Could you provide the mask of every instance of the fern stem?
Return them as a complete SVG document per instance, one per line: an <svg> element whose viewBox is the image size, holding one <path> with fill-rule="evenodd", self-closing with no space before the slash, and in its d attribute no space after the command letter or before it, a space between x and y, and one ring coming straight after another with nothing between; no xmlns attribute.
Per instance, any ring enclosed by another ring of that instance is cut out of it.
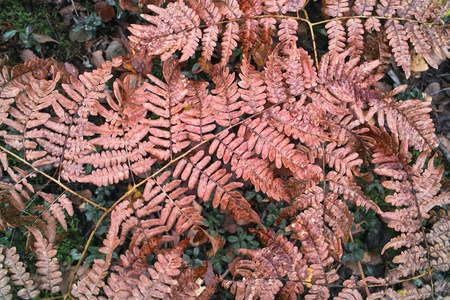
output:
<svg viewBox="0 0 450 300"><path fill-rule="evenodd" d="M107 209L84 197L84 196L80 195L68 187L60 181L52 177L33 166L25 160L23 159L19 156L3 147L4 146L0 146L0 150L1 150L12 156L17 159L23 163L27 165L35 171L42 175L48 179L54 182L67 191L77 196L83 200L96 207L104 211L108 210Z"/></svg>

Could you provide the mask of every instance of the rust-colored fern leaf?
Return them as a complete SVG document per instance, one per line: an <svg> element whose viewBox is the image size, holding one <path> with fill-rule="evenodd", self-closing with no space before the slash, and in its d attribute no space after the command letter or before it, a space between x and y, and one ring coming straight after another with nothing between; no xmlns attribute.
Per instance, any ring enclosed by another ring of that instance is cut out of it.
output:
<svg viewBox="0 0 450 300"><path fill-rule="evenodd" d="M209 299L225 288L237 299L356 299L445 297L446 282L435 280L450 268L448 212L441 208L450 204L449 192L442 182L444 171L428 103L416 99L398 100L406 85L387 91L378 88L389 67L409 78L413 53L434 68L448 54L450 30L445 18L450 8L450 1L325 0L317 3L300 0L120 0L120 8L143 13L142 20L129 26L128 57L118 57L78 76L69 75L60 64L51 59L36 59L14 67L0 66L0 227L16 243L19 230L28 230L28 247L37 255L36 275L29 275L14 248L0 247L0 297L10 299L13 292L25 300L43 296L86 299ZM389 227L391 236L382 249L395 252L386 272L377 276L367 276L366 260L357 262L358 269L350 279L342 270L357 232L365 229L368 236L370 223L354 224L364 213L375 214L373 221L382 228ZM89 237L68 287L55 257L63 239L71 233L72 219L85 214ZM398 282L414 280L422 285L399 291ZM81 262L99 245L96 259L83 267ZM311 10L323 20L311 21ZM370 191L373 185L380 189L380 196ZM328 49L321 48L327 38Z"/></svg>
<svg viewBox="0 0 450 300"><path fill-rule="evenodd" d="M41 275L38 279L39 285L39 289L44 290L48 290L52 293L57 293L60 289L59 285L62 281L62 273L59 269L59 263L55 256L57 252L53 245L49 243L43 236L41 232L37 229L32 227L27 227L28 229L33 235L37 242L34 244L37 255L38 262L36 264L37 269L36 272Z"/></svg>

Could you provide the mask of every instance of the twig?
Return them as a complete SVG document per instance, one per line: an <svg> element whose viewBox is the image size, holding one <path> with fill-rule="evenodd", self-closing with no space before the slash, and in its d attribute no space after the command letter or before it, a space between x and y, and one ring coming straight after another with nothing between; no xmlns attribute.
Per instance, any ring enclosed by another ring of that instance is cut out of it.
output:
<svg viewBox="0 0 450 300"><path fill-rule="evenodd" d="M438 137L437 137L439 145L439 147L438 147L442 154L444 158L447 162L448 163L450 164L450 154L446 148L439 139Z"/></svg>
<svg viewBox="0 0 450 300"><path fill-rule="evenodd" d="M228 267L223 274L221 276L223 279L226 275L227 276L230 271L230 270Z"/></svg>
<svg viewBox="0 0 450 300"><path fill-rule="evenodd" d="M47 22L49 25L51 29L53 34L54 34L56 40L59 42L59 40L58 36L55 31L49 19L48 14L46 14L46 18Z"/></svg>
<svg viewBox="0 0 450 300"><path fill-rule="evenodd" d="M358 263L357 263L359 271L363 280L365 280L365 277L364 272L362 268L361 262L359 260ZM368 297L370 294L369 288L366 285L365 288L366 296ZM353 244L354 242L353 237L350 229L350 239Z"/></svg>
<svg viewBox="0 0 450 300"><path fill-rule="evenodd" d="M79 17L78 10L77 12L76 6L73 0L71 0L73 8L74 11L77 17Z"/></svg>
<svg viewBox="0 0 450 300"><path fill-rule="evenodd" d="M443 91L450 90L450 86L449 88L440 89L440 90L430 94L431 95L437 94Z"/></svg>

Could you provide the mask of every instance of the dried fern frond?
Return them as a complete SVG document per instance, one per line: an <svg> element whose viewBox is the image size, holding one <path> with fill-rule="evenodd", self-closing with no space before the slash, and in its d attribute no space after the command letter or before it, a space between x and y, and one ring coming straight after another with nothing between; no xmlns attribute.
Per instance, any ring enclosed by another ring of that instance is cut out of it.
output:
<svg viewBox="0 0 450 300"><path fill-rule="evenodd" d="M437 1L399 1L388 1L364 0L351 3L346 0L325 1L323 11L328 17L344 17L345 20L333 19L325 25L329 36L329 52L334 56L350 48L355 54L360 54L364 47L364 43L369 39L373 39L373 35L381 35L385 36L398 66L402 67L407 77L411 76L411 60L412 52L409 45L433 67L437 69L439 60L449 56L449 27L442 24L443 19L449 8L448 1L442 4ZM388 20L383 23L383 19Z"/></svg>
<svg viewBox="0 0 450 300"><path fill-rule="evenodd" d="M33 299L39 295L40 291L37 289L38 285L33 279L31 279L30 275L25 269L22 262L20 260L19 254L16 254L16 247L6 248L4 254L5 252L5 258L4 263L8 270L11 274L10 278L13 286L17 286L17 296L18 296L24 299Z"/></svg>
<svg viewBox="0 0 450 300"><path fill-rule="evenodd" d="M0 250L0 294L9 299L13 287L20 298L33 299L43 290L54 295L64 289L56 256L59 224L67 232L70 228L66 213L75 218L77 209L65 193L78 194L71 189L115 186L117 191L105 204L79 196L102 211L84 248L83 257L98 240L102 240L101 256L85 269L78 265L67 292L55 296L93 299L208 299L214 296L218 282L238 299L296 299L303 295L306 299L425 298L441 292L448 286L433 275L449 271L449 221L443 212L431 220L434 208L450 204L449 192L442 190L443 166L435 166L437 142L428 105L420 100L396 100L406 85L385 93L377 88L391 59L409 78L412 50L434 67L449 53L449 27L443 21L450 7L450 1L325 0L320 3L325 19L314 22L309 17L311 3L301 0L138 0L134 9L132 1L120 0L121 7L144 12L143 23L130 26L129 57L117 58L78 76L67 76L54 60L34 60L12 68L2 66L0 77L0 136L6 147L1 145L0 226L5 230L26 225L38 259L35 284L12 248ZM360 261L360 273L349 279L338 271L357 213L372 209L378 222L384 223L398 233L382 249L396 251L389 272L379 277L366 277ZM219 277L216 264L225 262L221 247L231 254L222 233L229 237L224 224L205 226L220 209L229 220L262 240L261 249L238 249L244 257L237 257ZM423 285L405 292L396 290L396 283L421 278ZM367 186L379 181L388 194L370 198ZM204 253L189 261L185 258L191 247ZM317 48L323 39L328 38L328 52ZM161 62L162 76L154 72L156 59ZM324 26L327 34L317 39L318 26ZM50 185L30 178L36 175L51 181ZM98 239L99 228L106 224L106 233ZM56 184L62 189L56 193L53 189ZM305 28L312 36L305 38Z"/></svg>
<svg viewBox="0 0 450 300"><path fill-rule="evenodd" d="M39 290L48 290L52 293L56 293L60 291L60 287L59 285L62 281L62 272L59 271L59 263L55 256L57 252L53 245L49 243L43 236L41 232L37 229L32 227L26 227L33 235L36 240L34 245L37 256L38 261L36 264L37 269L36 272L41 275L38 279L39 285Z"/></svg>

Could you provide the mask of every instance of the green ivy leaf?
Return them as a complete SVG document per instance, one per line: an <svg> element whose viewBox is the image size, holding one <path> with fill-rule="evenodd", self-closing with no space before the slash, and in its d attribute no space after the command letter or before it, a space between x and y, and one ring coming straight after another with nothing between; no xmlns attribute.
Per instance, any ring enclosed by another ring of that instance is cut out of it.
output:
<svg viewBox="0 0 450 300"><path fill-rule="evenodd" d="M2 39L3 41L7 41L14 37L17 32L17 30L12 30L7 32L3 35Z"/></svg>
<svg viewBox="0 0 450 300"><path fill-rule="evenodd" d="M229 236L228 239L229 242L234 243L238 241L238 238L235 236Z"/></svg>

